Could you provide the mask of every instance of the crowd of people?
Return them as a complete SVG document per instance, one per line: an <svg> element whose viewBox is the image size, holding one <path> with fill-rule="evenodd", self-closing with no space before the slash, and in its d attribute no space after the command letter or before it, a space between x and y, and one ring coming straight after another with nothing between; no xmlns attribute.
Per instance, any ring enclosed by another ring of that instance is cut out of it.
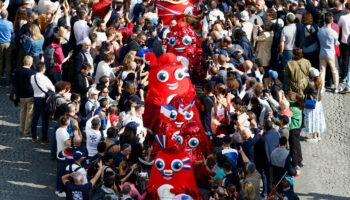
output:
<svg viewBox="0 0 350 200"><path fill-rule="evenodd" d="M148 199L146 186L152 166L153 129L143 125L150 67L144 58L145 52L152 52L158 57L167 52L163 41L174 26L185 19L197 33L205 59L202 65L207 74L204 80L192 79L196 86L201 123L213 145L210 153L199 164L204 167L208 175L206 183L196 180L204 199L245 199L249 200L266 199L299 199L294 192L293 179L299 175L304 163L300 142L300 132L309 133L309 142L319 142L326 126L321 99L326 90L344 94L350 92L350 4L342 0L245 0L209 0L193 1L193 14L175 16L166 25L157 13L156 2L145 0L63 0L59 1L41 0L6 0L0 3L0 75L4 74L5 80L0 84L12 88L10 98L16 104L20 104L20 131L34 142L50 145L52 159L57 161L56 194L67 199ZM41 134L37 134L39 119L41 119ZM344 89L339 86L343 83L347 84Z"/></svg>

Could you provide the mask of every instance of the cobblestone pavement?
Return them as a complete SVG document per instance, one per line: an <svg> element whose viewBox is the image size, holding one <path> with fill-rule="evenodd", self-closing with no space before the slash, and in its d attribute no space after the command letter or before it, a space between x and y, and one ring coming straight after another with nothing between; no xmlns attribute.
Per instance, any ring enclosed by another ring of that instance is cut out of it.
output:
<svg viewBox="0 0 350 200"><path fill-rule="evenodd" d="M350 138L349 134L350 126L350 95L336 95L332 93L325 93L323 100L324 109L326 114L328 129L322 136L322 141L316 144L312 143L302 142L302 147L304 159L306 166L301 169L301 176L295 179L295 189L301 199L337 199L341 200L350 199ZM38 143L33 143L29 137L25 137L18 131L19 107L14 107L12 103L8 99L10 89L0 87L0 120L0 200L36 200L59 199L54 195L55 187L55 161L49 160L49 146ZM309 136L304 133L304 139ZM349 108L344 108L346 104Z"/></svg>

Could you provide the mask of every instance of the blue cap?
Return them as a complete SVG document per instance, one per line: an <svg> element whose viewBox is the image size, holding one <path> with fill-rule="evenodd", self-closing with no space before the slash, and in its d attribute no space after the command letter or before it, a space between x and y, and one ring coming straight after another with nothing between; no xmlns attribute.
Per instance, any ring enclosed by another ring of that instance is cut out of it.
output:
<svg viewBox="0 0 350 200"><path fill-rule="evenodd" d="M129 122L126 126L128 128L134 130L136 130L139 125L139 124L134 121Z"/></svg>
<svg viewBox="0 0 350 200"><path fill-rule="evenodd" d="M278 73L277 72L273 70L269 70L268 72L269 76L273 79L277 79L278 77Z"/></svg>
<svg viewBox="0 0 350 200"><path fill-rule="evenodd" d="M288 176L285 176L285 180L289 182L291 186L293 185L293 181L292 177Z"/></svg>
<svg viewBox="0 0 350 200"><path fill-rule="evenodd" d="M74 160L79 160L83 155L83 153L79 151L76 151L73 155Z"/></svg>
<svg viewBox="0 0 350 200"><path fill-rule="evenodd" d="M143 48L139 51L138 56L138 57L142 57L140 58L145 57L143 56L147 53L153 52L149 49L143 49Z"/></svg>

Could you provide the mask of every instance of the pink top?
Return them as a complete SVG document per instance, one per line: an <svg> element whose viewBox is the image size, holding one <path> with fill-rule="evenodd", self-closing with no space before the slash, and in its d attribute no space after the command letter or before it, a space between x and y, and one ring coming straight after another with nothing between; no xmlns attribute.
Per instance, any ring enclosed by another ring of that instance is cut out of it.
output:
<svg viewBox="0 0 350 200"><path fill-rule="evenodd" d="M129 185L131 188L132 195L136 195L138 198L138 200L144 200L146 198L147 194L145 191L142 195L141 195L137 189L136 189L135 185L129 182L126 182L122 185Z"/></svg>
<svg viewBox="0 0 350 200"><path fill-rule="evenodd" d="M53 67L52 72L62 72L62 63L64 59L63 50L62 52L62 47L59 45L55 43L53 43L49 46L52 48L55 48L54 57L54 61L56 64L56 68L54 68Z"/></svg>

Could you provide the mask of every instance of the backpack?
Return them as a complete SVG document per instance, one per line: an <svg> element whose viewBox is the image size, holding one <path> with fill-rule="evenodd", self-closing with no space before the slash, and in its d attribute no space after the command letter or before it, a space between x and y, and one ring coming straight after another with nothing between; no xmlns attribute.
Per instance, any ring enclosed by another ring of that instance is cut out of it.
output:
<svg viewBox="0 0 350 200"><path fill-rule="evenodd" d="M79 166L75 169L73 170L72 168L73 164L76 164L74 163L73 163L68 165L70 167L68 168L70 169L66 170L66 174L70 174L71 173L76 172L83 167Z"/></svg>
<svg viewBox="0 0 350 200"><path fill-rule="evenodd" d="M58 95L54 96L54 94L53 94L48 97L46 102L45 111L49 118L50 119L55 119L55 120L59 118L62 113L63 111L62 106L57 107L56 103L57 99L62 98L63 98L62 96ZM61 110L62 112L60 112Z"/></svg>
<svg viewBox="0 0 350 200"><path fill-rule="evenodd" d="M56 64L54 60L54 55L56 48L52 48L49 46L48 45L45 49L43 54L44 60L45 65L48 71L49 70L51 73L52 69L56 68Z"/></svg>

